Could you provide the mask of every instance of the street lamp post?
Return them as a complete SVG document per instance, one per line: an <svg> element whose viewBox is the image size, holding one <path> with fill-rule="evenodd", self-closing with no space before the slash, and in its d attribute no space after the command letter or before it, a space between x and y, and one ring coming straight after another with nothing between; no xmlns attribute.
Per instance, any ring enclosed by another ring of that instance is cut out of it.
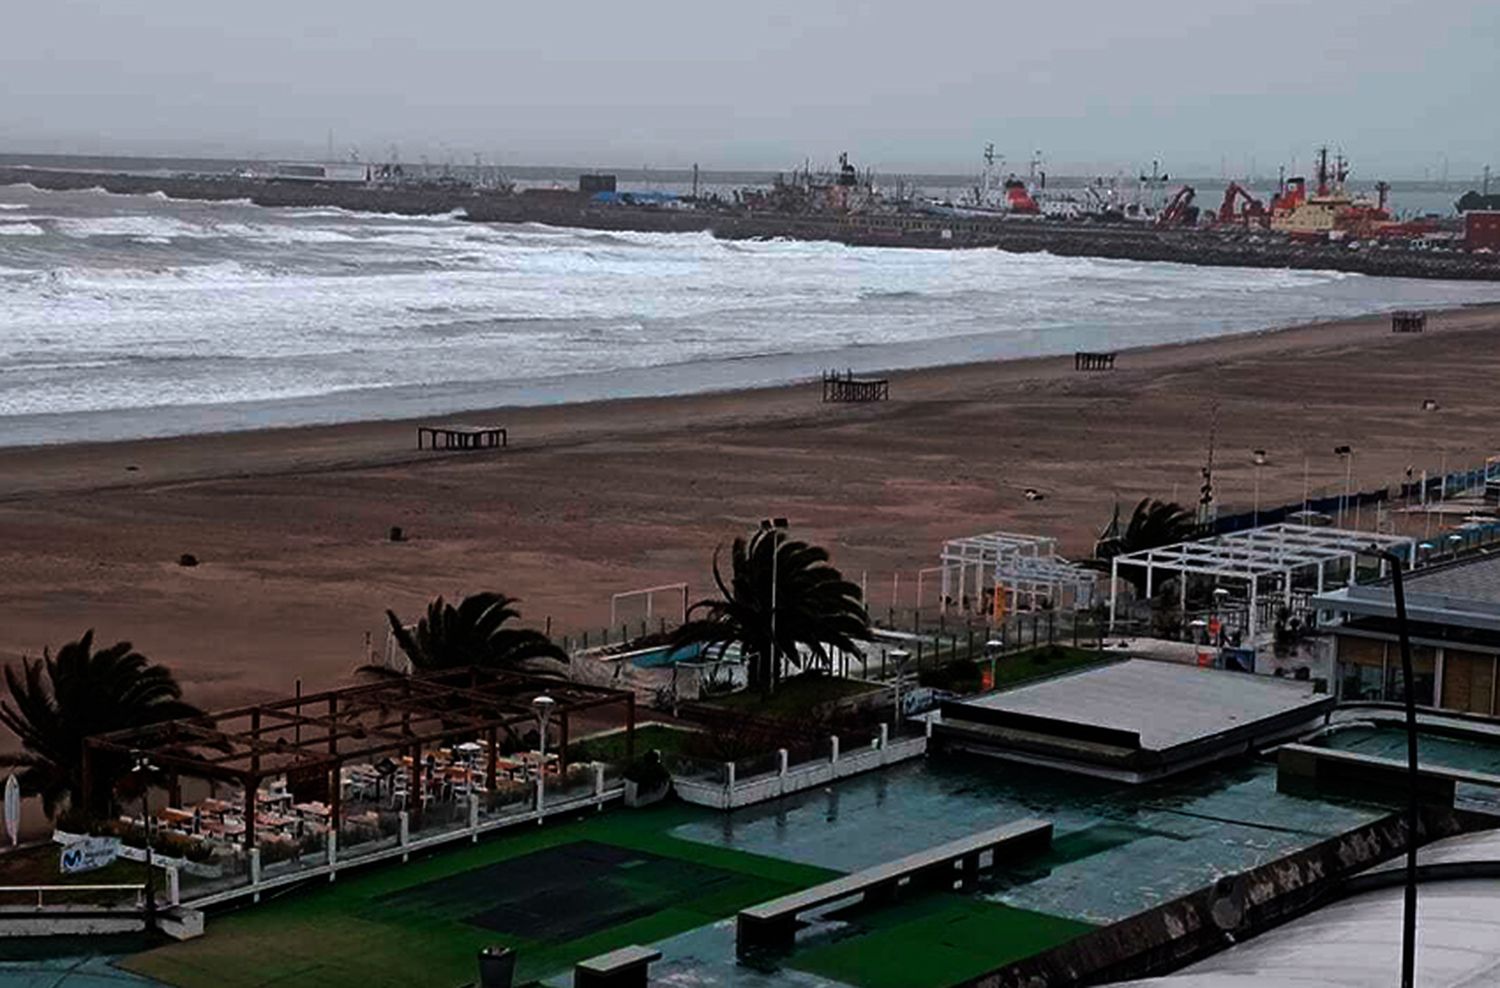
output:
<svg viewBox="0 0 1500 988"><path fill-rule="evenodd" d="M1343 498L1341 498L1338 522L1338 526L1342 529L1345 523L1345 515L1351 492L1352 480L1352 465L1354 453L1351 445L1341 445L1334 448L1334 454L1344 459L1346 464L1346 480Z"/></svg>
<svg viewBox="0 0 1500 988"><path fill-rule="evenodd" d="M768 672L768 684L775 681L779 668L779 650L777 640L777 613L779 548L783 533L788 527L788 520L782 517L762 520L760 527L762 532L767 532L772 541L771 560L771 578L769 620L770 650L770 668Z"/></svg>
<svg viewBox="0 0 1500 988"><path fill-rule="evenodd" d="M1266 450L1258 448L1252 451L1252 460L1254 468L1254 494L1253 527L1259 527L1260 489L1260 483L1261 467L1267 462L1267 455Z"/></svg>
<svg viewBox="0 0 1500 988"><path fill-rule="evenodd" d="M990 686L992 690L997 688L996 679L996 667L998 656L1004 648L1004 640L999 638L992 638L985 643L986 652L988 653L990 669Z"/></svg>
<svg viewBox="0 0 1500 988"><path fill-rule="evenodd" d="M1419 822L1418 786L1419 778L1414 681L1403 580L1403 559L1399 554L1372 546L1369 551L1389 564L1392 572L1392 582L1403 674L1405 719L1407 738L1407 772L1408 782L1406 875L1403 914L1401 988L1411 988L1414 984L1416 911L1417 837Z"/></svg>
<svg viewBox="0 0 1500 988"><path fill-rule="evenodd" d="M909 652L903 649L892 649L887 653L889 658L895 663L896 675L894 690L894 719L898 725L903 719L903 713L901 701L901 689L904 676L906 663L910 656Z"/></svg>
<svg viewBox="0 0 1500 988"><path fill-rule="evenodd" d="M149 809L149 775L158 770L144 753L137 750L132 753L132 762L131 773L135 776L141 791L141 808L145 848L145 866L146 870L145 891L146 929L153 932L156 928L156 913L153 874L153 863L151 829L151 823Z"/></svg>
<svg viewBox="0 0 1500 988"><path fill-rule="evenodd" d="M545 776L546 765L547 731L549 717L555 702L550 696L542 694L532 700L533 709L537 716L539 740L539 750L536 800L538 817L538 823L542 823L544 808Z"/></svg>

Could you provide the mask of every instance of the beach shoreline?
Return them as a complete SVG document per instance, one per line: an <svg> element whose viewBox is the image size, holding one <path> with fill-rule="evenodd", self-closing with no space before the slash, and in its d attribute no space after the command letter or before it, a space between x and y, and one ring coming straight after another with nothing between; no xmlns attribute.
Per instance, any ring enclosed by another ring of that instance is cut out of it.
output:
<svg viewBox="0 0 1500 988"><path fill-rule="evenodd" d="M458 454L416 451L414 437L417 426L450 423L494 424L510 429L512 452L540 443L572 443L617 438L616 432L671 430L689 422L727 424L800 417L810 396L817 405L818 378L809 377L788 382L650 395L527 404L482 404L468 409L412 416L374 417L328 423L277 425L119 439L66 441L0 446L0 501L63 490L105 490L184 481L405 465ZM1350 333L1362 336L1389 323L1388 312L1342 319L1314 321L1176 342L1146 344L1117 349L1120 368L1172 367L1180 362L1338 344ZM1071 355L1049 354L856 372L856 376L888 378L895 399L929 400L975 379L1054 379L1074 373ZM1475 319L1500 319L1500 303L1478 302L1432 311L1429 319L1448 332L1466 330ZM109 478L103 461L128 460L126 476ZM158 472L143 472L141 461L159 466ZM634 420L627 429L620 424L627 416Z"/></svg>
<svg viewBox="0 0 1500 988"><path fill-rule="evenodd" d="M1491 369L1500 358L1500 305L1431 313L1426 334L1393 334L1385 315L1121 351L1114 372L1076 372L1069 356L964 364L892 373L890 401L863 405L822 405L818 381L754 390L480 411L453 418L508 427L509 449L462 453L417 452L414 421L380 421L129 441L0 449L0 590L9 604L0 635L0 662L42 653L93 627L100 640L126 640L177 671L193 701L209 707L289 694L298 677L309 690L343 682L371 651L384 651L386 607L412 619L430 597L496 589L520 597L526 623L573 636L607 624L612 593L686 580L695 598L709 593L713 548L770 516L788 516L798 534L824 544L850 577L867 583L872 609L911 608L917 569L934 564L942 540L996 529L1054 536L1067 556L1084 557L1113 509L1149 495L1195 504L1211 440L1215 447L1215 491L1222 512L1249 508L1253 482L1267 506L1314 494L1342 490L1345 466L1332 447L1353 444L1355 487L1397 483L1403 472L1478 463L1494 448L1490 419ZM1268 449L1270 465L1254 470L1250 449Z"/></svg>

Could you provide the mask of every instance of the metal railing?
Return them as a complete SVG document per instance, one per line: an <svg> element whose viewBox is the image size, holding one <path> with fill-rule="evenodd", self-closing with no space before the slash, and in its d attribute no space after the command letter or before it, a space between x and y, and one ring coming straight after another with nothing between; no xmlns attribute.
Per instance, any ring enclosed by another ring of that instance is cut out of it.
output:
<svg viewBox="0 0 1500 988"><path fill-rule="evenodd" d="M35 895L35 909L40 910L47 908L46 896L50 894L66 894L73 896L82 893L134 892L137 896L136 909L144 908L144 900L146 888L145 884L65 884L63 885L36 885L0 886L0 898L9 895ZM53 902L52 906L77 905L77 902L71 903ZM89 903L104 906L116 903ZM6 904L0 901L0 906Z"/></svg>

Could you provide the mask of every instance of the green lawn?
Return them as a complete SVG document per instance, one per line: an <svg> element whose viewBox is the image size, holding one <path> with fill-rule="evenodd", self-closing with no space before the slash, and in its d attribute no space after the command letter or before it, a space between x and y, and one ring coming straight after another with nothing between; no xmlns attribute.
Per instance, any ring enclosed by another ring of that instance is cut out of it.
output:
<svg viewBox="0 0 1500 988"><path fill-rule="evenodd" d="M623 730L576 742L568 746L568 758L569 762L599 761L618 764L625 761L626 738ZM652 724L637 728L635 732L635 752L638 757L653 749L660 750L664 757L678 753L694 732L659 724Z"/></svg>
<svg viewBox="0 0 1500 988"><path fill-rule="evenodd" d="M791 967L862 988L940 988L980 975L1065 942L1094 929L1086 923L952 894L937 894L866 913L862 911L848 918L860 932L796 951L788 961Z"/></svg>
<svg viewBox="0 0 1500 988"><path fill-rule="evenodd" d="M802 675L782 681L768 699L756 691L744 691L709 701L709 705L740 712L754 713L776 717L795 717L806 714L820 705L843 698L859 695L881 687L862 681L822 675Z"/></svg>
<svg viewBox="0 0 1500 988"><path fill-rule="evenodd" d="M234 988L300 983L328 986L460 985L475 979L477 950L498 943L518 949L518 982L561 972L578 960L628 944L653 942L731 916L741 908L827 879L832 873L810 866L727 850L667 836L666 830L702 812L676 805L647 810L593 815L574 823L515 831L498 838L417 861L341 876L338 881L227 915L211 916L206 937L164 947L127 959L124 967L174 985ZM553 859L573 867L602 847L641 852L615 867L599 866L599 880L580 884L551 879ZM515 880L507 879L505 862L514 862ZM562 936L538 934L557 928Z"/></svg>

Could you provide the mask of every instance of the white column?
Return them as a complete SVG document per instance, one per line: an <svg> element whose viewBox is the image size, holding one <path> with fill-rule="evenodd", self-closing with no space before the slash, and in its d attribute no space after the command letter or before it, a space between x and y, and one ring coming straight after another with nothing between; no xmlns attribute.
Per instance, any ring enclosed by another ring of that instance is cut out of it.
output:
<svg viewBox="0 0 1500 988"><path fill-rule="evenodd" d="M888 746L889 740L889 723L882 723L879 728L879 747L882 751Z"/></svg>
<svg viewBox="0 0 1500 988"><path fill-rule="evenodd" d="M1251 576L1249 582L1250 586L1248 622L1248 644L1251 648L1255 647L1258 628L1258 580L1255 576Z"/></svg>
<svg viewBox="0 0 1500 988"><path fill-rule="evenodd" d="M253 891L253 901L260 902L260 893L258 889L261 882L261 863L259 847L252 847L249 852L249 866L250 884Z"/></svg>
<svg viewBox="0 0 1500 988"><path fill-rule="evenodd" d="M166 866L165 873L168 903L174 907L180 905L181 900L180 889L180 877L178 868L174 866Z"/></svg>
<svg viewBox="0 0 1500 988"><path fill-rule="evenodd" d="M479 803L477 795L471 792L468 796L469 803L468 806L468 824L470 831L471 843L477 843L479 826Z"/></svg>
<svg viewBox="0 0 1500 988"><path fill-rule="evenodd" d="M1148 557L1146 568L1146 577L1145 594L1147 599L1152 598L1154 591L1154 566Z"/></svg>
<svg viewBox="0 0 1500 988"><path fill-rule="evenodd" d="M329 882L335 881L337 858L337 835L336 831L330 829L327 834L327 859L330 870L329 873Z"/></svg>
<svg viewBox="0 0 1500 988"><path fill-rule="evenodd" d="M1349 572L1347 585L1351 587L1356 584L1357 568L1357 555L1351 554L1349 558Z"/></svg>
<svg viewBox="0 0 1500 988"><path fill-rule="evenodd" d="M1111 559L1111 574L1109 608L1109 629L1112 634L1116 623L1118 569L1118 557Z"/></svg>
<svg viewBox="0 0 1500 988"><path fill-rule="evenodd" d="M410 844L410 821L408 811L403 809L398 813L399 831L399 846L405 848ZM409 853L403 851L402 860L404 864L409 861Z"/></svg>
<svg viewBox="0 0 1500 988"><path fill-rule="evenodd" d="M840 754L840 741L838 736L835 735L830 737L830 762L836 765L839 760Z"/></svg>
<svg viewBox="0 0 1500 988"><path fill-rule="evenodd" d="M1293 601L1293 570L1289 568L1285 572L1285 586L1284 590L1285 604L1290 612Z"/></svg>
<svg viewBox="0 0 1500 988"><path fill-rule="evenodd" d="M786 749L778 749L778 776L784 777L788 771L788 753Z"/></svg>

